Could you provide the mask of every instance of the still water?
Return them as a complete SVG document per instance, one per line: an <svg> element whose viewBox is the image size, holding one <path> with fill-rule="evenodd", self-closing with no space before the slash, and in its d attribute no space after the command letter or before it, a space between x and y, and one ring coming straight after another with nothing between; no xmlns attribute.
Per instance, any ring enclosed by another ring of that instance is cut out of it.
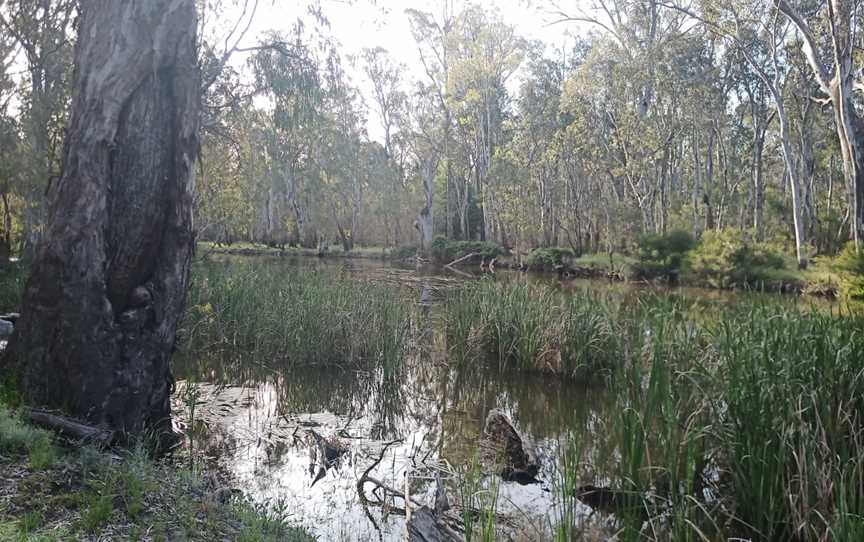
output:
<svg viewBox="0 0 864 542"><path fill-rule="evenodd" d="M276 369L265 361L246 359L242 352L208 356L186 351L174 364L179 387L174 406L178 419L186 425L194 453L222 471L251 498L283 512L324 540L405 540L404 500L374 492L375 483L357 484L364 476L404 493L405 489L419 502L433 504L436 477L442 477L453 501L458 499L458 480L464 480L468 472L477 472L485 417L491 408L503 409L523 434L534 443L541 463L540 483L527 485L503 481L493 475L482 477L479 487L496 495L505 537L517 540L544 540L560 511L559 456L570 431L576 426L594 429L580 438L589 458L602 462L615 452L604 448L605 420L611 419L602 386L540 376L499 374L485 370L457 371L448 363L441 331L440 302L464 282L477 279L470 274L414 270L368 260L331 260L256 257L256 265L299 266L307 272L393 285L413 306L410 325L412 340L405 360L399 370L362 372L327 369ZM568 296L602 288L627 298L657 293L652 289L631 285L581 281L561 283L555 278L500 271L495 280L545 281ZM677 290L660 294L697 296L703 304L735 303L736 294ZM346 453L331 463L326 461L318 436ZM219 257L205 265L231 267L239 260ZM594 518L589 508L576 501L576 514ZM584 481L602 484L604 480Z"/></svg>

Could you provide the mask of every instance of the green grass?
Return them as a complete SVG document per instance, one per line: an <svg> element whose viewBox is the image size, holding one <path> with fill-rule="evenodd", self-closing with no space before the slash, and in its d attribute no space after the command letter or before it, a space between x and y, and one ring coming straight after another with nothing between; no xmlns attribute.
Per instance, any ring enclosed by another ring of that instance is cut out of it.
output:
<svg viewBox="0 0 864 542"><path fill-rule="evenodd" d="M235 498L223 505L210 497L214 491L212 477L199 471L153 460L144 448L106 454L89 447L65 449L54 443L50 434L30 426L5 407L0 407L0 470L18 473L15 477L0 477L3 493L13 496L0 509L0 539L22 541L97 539L136 540L145 532L151 540L210 540L281 541L304 542L314 540L304 529L291 525L287 520L287 511L263 507L243 498ZM34 465L33 450L44 450L44 442L50 443L52 461Z"/></svg>
<svg viewBox="0 0 864 542"><path fill-rule="evenodd" d="M576 485L611 480L617 491L643 501L641 506L619 512L622 540L642 540L644 513L649 515L652 531L661 539L692 541L738 538L756 540L791 540L856 539L864 525L864 316L836 308L818 310L780 298L756 297L731 305L701 303L678 296L646 295L621 300L582 293L569 297L553 288L528 284L482 281L462 287L445 304L446 334L455 363L462 370L486 364L500 370L551 372L566 377L603 377L614 404L613 415L598 428L597 420L573 421L584 430L572 438L572 453L562 455L558 488L561 514L551 531L561 540L582 531L567 506L567 495ZM600 452L590 459L581 457L584 440L593 441Z"/></svg>
<svg viewBox="0 0 864 542"><path fill-rule="evenodd" d="M57 450L51 433L34 427L26 423L15 413L0 404L0 453L15 454L22 454L27 456L30 468L37 471L49 469L53 466L57 456Z"/></svg>
<svg viewBox="0 0 864 542"><path fill-rule="evenodd" d="M256 265L249 263L224 268L217 265L204 265L196 267L184 326L189 348L198 354L217 351L236 351L267 359L281 366L333 366L349 368L395 367L400 364L407 341L408 319L407 307L392 287L371 283L366 283L289 269L276 265Z"/></svg>

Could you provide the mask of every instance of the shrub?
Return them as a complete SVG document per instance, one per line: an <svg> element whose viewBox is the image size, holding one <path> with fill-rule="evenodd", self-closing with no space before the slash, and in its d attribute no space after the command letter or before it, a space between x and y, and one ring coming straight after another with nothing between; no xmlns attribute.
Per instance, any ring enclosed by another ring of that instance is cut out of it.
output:
<svg viewBox="0 0 864 542"><path fill-rule="evenodd" d="M674 280L679 274L687 254L696 244L694 238L688 232L680 231L672 231L665 235L649 234L643 235L639 242L639 261L635 267L635 274L642 278L655 278L660 277Z"/></svg>
<svg viewBox="0 0 864 542"><path fill-rule="evenodd" d="M396 260L406 260L415 257L417 251L417 247L413 245L404 245L406 246L401 246L391 249L389 254L391 259Z"/></svg>
<svg viewBox="0 0 864 542"><path fill-rule="evenodd" d="M687 256L688 270L695 276L713 286L723 288L745 285L757 280L765 280L765 268L782 269L786 266L783 257L772 244L751 244L743 232L733 229L705 231L700 242Z"/></svg>
<svg viewBox="0 0 864 542"><path fill-rule="evenodd" d="M570 249L553 248L539 248L534 250L529 256L526 262L531 269L542 270L553 270L557 266L562 265L569 259L574 257L573 253Z"/></svg>
<svg viewBox="0 0 864 542"><path fill-rule="evenodd" d="M489 259L501 256L505 253L504 249L499 245L495 243L486 241L457 241L449 240L442 236L438 236L433 241L431 248L432 256L435 261L442 264L447 264L469 254L474 253L480 257L485 259Z"/></svg>
<svg viewBox="0 0 864 542"><path fill-rule="evenodd" d="M768 241L770 242L757 242L752 245L752 266L774 269L782 269L786 268L786 261L784 257L784 250L782 244Z"/></svg>
<svg viewBox="0 0 864 542"><path fill-rule="evenodd" d="M835 260L835 264L840 274L841 289L844 295L852 299L860 300L864 298L864 251L857 251L853 242L849 242L840 253Z"/></svg>

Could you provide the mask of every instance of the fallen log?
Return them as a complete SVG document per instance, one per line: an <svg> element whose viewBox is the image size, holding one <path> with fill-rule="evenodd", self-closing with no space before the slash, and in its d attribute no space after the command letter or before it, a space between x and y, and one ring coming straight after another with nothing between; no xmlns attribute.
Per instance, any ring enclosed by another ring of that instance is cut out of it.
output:
<svg viewBox="0 0 864 542"><path fill-rule="evenodd" d="M39 409L30 409L28 417L32 424L55 431L65 437L83 444L94 444L101 448L109 447L115 440L115 432L110 430L85 424L70 418Z"/></svg>
<svg viewBox="0 0 864 542"><path fill-rule="evenodd" d="M465 261L478 256L478 253L472 252L457 259L444 266L450 268L451 268Z"/></svg>

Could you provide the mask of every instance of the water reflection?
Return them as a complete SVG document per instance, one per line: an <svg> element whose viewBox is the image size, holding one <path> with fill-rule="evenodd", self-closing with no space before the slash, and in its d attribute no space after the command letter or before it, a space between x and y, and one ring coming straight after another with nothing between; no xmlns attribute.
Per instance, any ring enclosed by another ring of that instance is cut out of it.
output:
<svg viewBox="0 0 864 542"><path fill-rule="evenodd" d="M404 362L397 370L351 371L332 368L286 368L243 352L223 351L201 355L187 352L176 360L175 371L181 380L173 407L188 425L193 448L233 476L238 486L255 498L290 511L323 540L403 540L405 520L395 512L403 504L395 502L370 510L358 496L358 482L370 465L375 465L368 475L393 488L404 487L406 476L444 465L463 472L475 461L486 415L491 408L501 408L536 445L542 464L539 485L500 484L499 509L520 519L529 539L541 539L558 507L554 485L563 441L574 428L585 428L581 443L589 463L600 465L615 455L604 438L614 417L602 386L544 377L496 373L480 369L457 371L447 361L446 342L441 335L440 301L465 279L358 260L331 262L308 259L275 258L266 265L303 265L308 272L383 282L401 290L412 305L410 343ZM645 289L613 284L605 293L623 303L638 303ZM322 465L321 438L348 451L338 460ZM411 493L431 503L435 483L421 478L413 479ZM565 295L581 295L597 285L579 281L553 283ZM513 272L497 272L493 280L529 281L550 280ZM700 307L735 301L734 295L701 297ZM236 266L233 258L222 258L211 265ZM673 295L689 295L685 289Z"/></svg>

